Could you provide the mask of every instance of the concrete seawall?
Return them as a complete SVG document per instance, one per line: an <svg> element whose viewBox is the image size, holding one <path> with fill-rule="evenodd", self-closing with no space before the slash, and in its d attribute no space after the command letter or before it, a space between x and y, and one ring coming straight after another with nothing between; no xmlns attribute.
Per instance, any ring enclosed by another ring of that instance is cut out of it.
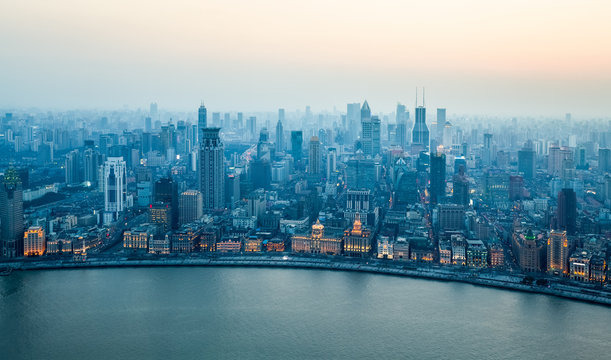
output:
<svg viewBox="0 0 611 360"><path fill-rule="evenodd" d="M400 264L392 262L381 262L377 261L365 262L337 261L333 259L300 257L296 256L255 256L242 255L238 256L200 257L141 259L89 259L83 262L60 260L53 260L18 262L0 264L0 267L9 267L15 270L41 270L128 267L190 266L274 267L330 270L343 271L354 271L447 281L454 281L478 285L547 295L611 306L611 292L604 290L585 289L581 287L562 284L552 284L548 286L529 285L521 283L523 276L500 274L488 272L484 273L480 272L458 271L450 267L418 267L413 264Z"/></svg>

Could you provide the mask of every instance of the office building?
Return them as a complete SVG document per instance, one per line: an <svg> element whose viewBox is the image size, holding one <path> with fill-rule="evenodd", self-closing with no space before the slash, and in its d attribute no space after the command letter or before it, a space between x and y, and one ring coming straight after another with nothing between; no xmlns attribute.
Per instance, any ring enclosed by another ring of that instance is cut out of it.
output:
<svg viewBox="0 0 611 360"><path fill-rule="evenodd" d="M573 189L562 189L558 194L558 207L556 212L557 222L557 229L566 231L568 235L574 235L577 228L577 197Z"/></svg>
<svg viewBox="0 0 611 360"><path fill-rule="evenodd" d="M203 101L198 110L198 122L197 127L198 133L197 135L198 143L202 143L203 129L208 128L207 123L207 110L203 103Z"/></svg>
<svg viewBox="0 0 611 360"><path fill-rule="evenodd" d="M302 160L303 137L303 132L301 131L291 131L291 154L295 162L298 162Z"/></svg>
<svg viewBox="0 0 611 360"><path fill-rule="evenodd" d="M105 207L104 218L104 223L109 224L119 219L120 215L126 208L127 195L126 176L126 164L122 157L109 157L105 162L103 166L102 177L102 186L104 194Z"/></svg>
<svg viewBox="0 0 611 360"><path fill-rule="evenodd" d="M181 225L189 223L202 218L203 214L203 197L201 192L197 190L188 190L180 194L179 205L179 222Z"/></svg>
<svg viewBox="0 0 611 360"><path fill-rule="evenodd" d="M313 176L319 176L321 172L321 145L318 137L314 136L310 139L309 148L309 161L308 172Z"/></svg>
<svg viewBox="0 0 611 360"><path fill-rule="evenodd" d="M441 153L435 153L431 155L430 162L430 185L429 189L430 197L430 204L436 204L444 200L445 195L446 181L445 177L446 175L446 158L445 154Z"/></svg>
<svg viewBox="0 0 611 360"><path fill-rule="evenodd" d="M200 146L200 169L199 173L200 179L200 190L203 196L203 207L204 211L208 211L224 209L225 203L224 197L225 191L224 183L225 179L224 164L224 145L219 136L220 128L205 128L203 132L202 142Z"/></svg>
<svg viewBox="0 0 611 360"><path fill-rule="evenodd" d="M568 266L569 246L566 231L558 231L552 230L549 235L547 242L547 272L556 275L564 275L568 274Z"/></svg>

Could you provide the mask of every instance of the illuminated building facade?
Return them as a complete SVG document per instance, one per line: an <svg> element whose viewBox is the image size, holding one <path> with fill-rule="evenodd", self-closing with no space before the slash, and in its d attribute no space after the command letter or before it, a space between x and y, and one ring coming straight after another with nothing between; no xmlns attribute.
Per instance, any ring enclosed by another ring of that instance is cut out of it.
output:
<svg viewBox="0 0 611 360"><path fill-rule="evenodd" d="M345 230L343 240L344 241L343 248L344 255L352 257L367 257L371 251L372 241L372 235L371 231L362 225L358 211L355 215L355 219L352 228Z"/></svg>
<svg viewBox="0 0 611 360"><path fill-rule="evenodd" d="M305 235L293 235L291 238L292 251L295 253L311 253L316 254L339 255L342 250L342 241L341 237L328 236L325 234L324 225L318 220L312 227L311 233L309 236Z"/></svg>
<svg viewBox="0 0 611 360"><path fill-rule="evenodd" d="M583 249L579 249L572 254L569 259L569 275L571 279L579 281L586 282L590 281L590 263L592 256L591 252L587 250Z"/></svg>
<svg viewBox="0 0 611 360"><path fill-rule="evenodd" d="M124 231L123 236L123 248L140 249L148 249L149 241L153 236L155 232L155 226L141 226L136 228Z"/></svg>
<svg viewBox="0 0 611 360"><path fill-rule="evenodd" d="M39 226L31 227L25 232L24 237L24 256L39 256L44 254L46 249L45 232L43 228Z"/></svg>
<svg viewBox="0 0 611 360"><path fill-rule="evenodd" d="M568 272L568 264L567 262L569 254L569 246L566 231L558 231L552 230L549 235L547 242L547 273L559 275L562 274L566 275Z"/></svg>
<svg viewBox="0 0 611 360"><path fill-rule="evenodd" d="M482 268L488 266L488 251L483 241L479 240L466 240L467 244L466 254L467 258L467 266L471 267L475 267Z"/></svg>

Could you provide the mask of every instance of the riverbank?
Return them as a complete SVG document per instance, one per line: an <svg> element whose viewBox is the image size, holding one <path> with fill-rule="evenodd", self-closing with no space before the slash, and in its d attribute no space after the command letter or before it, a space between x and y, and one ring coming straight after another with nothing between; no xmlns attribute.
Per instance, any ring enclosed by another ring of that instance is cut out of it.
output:
<svg viewBox="0 0 611 360"><path fill-rule="evenodd" d="M225 255L214 257L190 257L138 259L122 258L90 258L85 261L61 260L49 260L14 262L0 264L0 268L10 268L14 270L45 270L124 267L194 266L274 267L366 272L370 273L420 278L444 281L453 281L485 286L547 295L611 306L611 291L593 289L553 282L546 286L532 285L522 283L523 275L514 275L485 271L459 271L451 267L433 267L419 266L415 264L380 261L353 262L345 258L340 261L334 258L312 257L303 257L291 255L277 256L243 255Z"/></svg>

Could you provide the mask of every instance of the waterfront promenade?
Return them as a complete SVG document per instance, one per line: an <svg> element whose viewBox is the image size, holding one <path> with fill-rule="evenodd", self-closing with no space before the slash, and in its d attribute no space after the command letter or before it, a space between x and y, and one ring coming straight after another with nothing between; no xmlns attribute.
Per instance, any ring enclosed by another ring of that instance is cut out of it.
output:
<svg viewBox="0 0 611 360"><path fill-rule="evenodd" d="M555 296L611 306L611 293L608 289L570 282L563 279L547 278L546 285L528 284L523 282L525 275L500 272L487 269L475 269L463 267L419 264L410 262L399 262L371 259L365 260L340 257L308 256L289 254L272 255L266 254L220 254L208 255L194 254L190 256L173 256L169 257L149 256L130 257L122 256L90 256L86 260L78 261L70 258L56 259L32 259L0 263L0 268L9 268L13 271L92 268L121 267L193 266L278 267L347 271L354 271L447 281L454 281L486 286Z"/></svg>

